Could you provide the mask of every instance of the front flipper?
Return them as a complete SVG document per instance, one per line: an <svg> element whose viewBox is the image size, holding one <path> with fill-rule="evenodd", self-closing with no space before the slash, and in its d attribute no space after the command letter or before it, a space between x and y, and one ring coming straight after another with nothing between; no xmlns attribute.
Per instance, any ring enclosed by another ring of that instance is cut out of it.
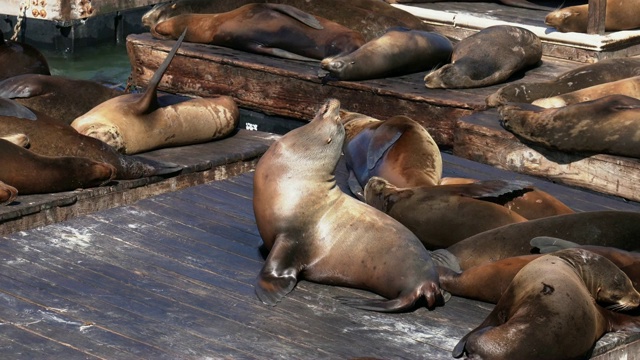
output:
<svg viewBox="0 0 640 360"><path fill-rule="evenodd" d="M9 99L18 98L28 98L44 94L42 82L47 80L46 79L51 76L45 75L26 74L24 75L20 75L8 78L0 82L0 97Z"/></svg>
<svg viewBox="0 0 640 360"><path fill-rule="evenodd" d="M365 201L364 194L364 190L362 186L357 179L357 178L354 172L350 170L349 172L348 185L351 192L356 198L364 202Z"/></svg>
<svg viewBox="0 0 640 360"><path fill-rule="evenodd" d="M14 117L21 118L29 120L36 120L37 118L36 114L26 107L10 99L0 98L0 116Z"/></svg>
<svg viewBox="0 0 640 360"><path fill-rule="evenodd" d="M295 264L296 252L291 243L284 238L279 237L275 242L268 256L262 269L257 278L255 289L256 294L261 301L268 305L274 306L286 295L293 290L297 282L297 278L300 268L300 264Z"/></svg>
<svg viewBox="0 0 640 360"><path fill-rule="evenodd" d="M276 4L268 3L264 5L274 10L280 12L293 18L310 27L319 30L325 29L321 24L316 17L297 8L289 5L283 4Z"/></svg>
<svg viewBox="0 0 640 360"><path fill-rule="evenodd" d="M263 54L287 59L305 61L309 61L318 62L321 60L317 59L311 58L296 54L286 50L278 48L267 47L262 45L254 44L256 45L249 45L248 47L250 51L260 54Z"/></svg>
<svg viewBox="0 0 640 360"><path fill-rule="evenodd" d="M387 151L391 148L404 133L404 129L400 129L395 127L385 127L384 124L375 130L368 148L367 155L367 167L369 171L373 170L383 157Z"/></svg>
<svg viewBox="0 0 640 360"><path fill-rule="evenodd" d="M569 241L558 238L547 236L538 236L530 240L530 246L538 248L541 254L549 253L565 249L579 246L579 244Z"/></svg>

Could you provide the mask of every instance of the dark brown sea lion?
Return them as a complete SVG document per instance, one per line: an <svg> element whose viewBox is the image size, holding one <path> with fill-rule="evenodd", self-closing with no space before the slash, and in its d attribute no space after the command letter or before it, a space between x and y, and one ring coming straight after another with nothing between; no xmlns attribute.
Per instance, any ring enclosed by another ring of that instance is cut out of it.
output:
<svg viewBox="0 0 640 360"><path fill-rule="evenodd" d="M453 269L465 270L475 266L510 257L531 254L530 239L539 236L549 236L556 237L584 245L593 245L613 247L629 251L636 251L640 249L637 239L637 235L640 231L640 212L620 211L592 211L554 216L507 225L480 233L463 240L447 248L447 252L438 250L433 252L432 256L438 264L444 264Z"/></svg>
<svg viewBox="0 0 640 360"><path fill-rule="evenodd" d="M504 82L514 74L532 67L540 63L542 56L542 47L540 39L532 32L523 28L509 25L498 25L489 27L463 39L454 46L450 64L445 65L438 69L427 74L424 79L426 88L471 88L488 86Z"/></svg>
<svg viewBox="0 0 640 360"><path fill-rule="evenodd" d="M591 101L574 104L559 108L545 109L526 104L501 106L499 110L502 126L521 138L548 148L569 152L602 153L640 158L640 99L633 98L622 95L612 95Z"/></svg>
<svg viewBox="0 0 640 360"><path fill-rule="evenodd" d="M25 107L11 100L0 98L0 136L23 134L29 138L30 142L29 150L40 155L56 157L61 156L83 157L113 165L117 171L116 179L133 179L148 176L175 173L181 170L181 167L175 164L154 161L138 157L123 155L102 141L80 134L71 127L50 118L44 114L34 111L30 111ZM31 113L32 119L21 115L25 112ZM13 109L21 109L22 113Z"/></svg>
<svg viewBox="0 0 640 360"><path fill-rule="evenodd" d="M542 82L521 82L507 85L501 88L486 99L487 105L493 107L510 102L525 103L530 103L535 100L558 95L600 84L619 80L640 75L640 58L611 58L602 60L596 63L582 66L564 73L553 80Z"/></svg>
<svg viewBox="0 0 640 360"><path fill-rule="evenodd" d="M518 214L490 201L483 200L483 198L498 197L503 194L523 189L523 184L516 181L509 182L500 180L475 182L468 184L412 187L407 189L394 186L387 181L379 177L371 177L364 190L365 202L377 209L389 215L404 225L416 235L428 250L445 248L457 242L476 234L505 225L528 220Z"/></svg>
<svg viewBox="0 0 640 360"><path fill-rule="evenodd" d="M0 97L12 99L19 103L37 111L45 113L54 120L58 120L66 124L69 124L76 118L82 115L101 103L124 93L120 90L108 87L96 82L88 80L73 79L61 76L34 74L25 74L8 78L0 82Z"/></svg>
<svg viewBox="0 0 640 360"><path fill-rule="evenodd" d="M177 39L182 32L187 31L184 41L216 45L254 53L299 60L320 60L326 57L352 52L366 42L361 34L329 20L311 15L291 6L280 4L248 4L232 11L215 14L184 14L172 17L155 25L155 33L165 38Z"/></svg>
<svg viewBox="0 0 640 360"><path fill-rule="evenodd" d="M539 10L551 10L552 8L547 6L541 5L525 0L500 0L499 2L505 5L516 7L532 9ZM390 4L418 3L427 3L442 2L457 1L455 0L383 0ZM477 1L485 2L482 0L466 0L470 2Z"/></svg>
<svg viewBox="0 0 640 360"><path fill-rule="evenodd" d="M272 145L259 161L254 176L254 194L253 203L257 226L266 248L270 251L255 285L256 295L266 304L274 305L293 289L300 278L320 283L366 289L390 299L363 299L341 298L345 304L362 309L389 312L408 310L425 297L428 308L444 302L438 285L436 272L428 252L411 232L394 219L343 193L336 185L335 170L340 157L345 134L339 113L340 102L331 98L319 110L311 122L286 134Z"/></svg>
<svg viewBox="0 0 640 360"><path fill-rule="evenodd" d="M381 78L402 75L431 70L449 62L451 57L452 49L452 44L447 38L437 33L425 31L400 28L391 28L383 35L366 43L358 49L350 53L326 58L321 61L321 68L329 72L324 79L329 80L360 80Z"/></svg>
<svg viewBox="0 0 640 360"><path fill-rule="evenodd" d="M605 31L611 31L628 30L640 28L640 0L606 0L605 27ZM577 32L586 33L588 25L588 4L565 7L551 12L545 17L545 24L553 27L562 32Z"/></svg>
<svg viewBox="0 0 640 360"><path fill-rule="evenodd" d="M605 83L566 93L552 97L539 99L532 102L532 104L538 106L546 108L556 108L587 101L595 100L602 97L610 95L623 95L635 98L640 100L640 76L636 76L616 81Z"/></svg>
<svg viewBox="0 0 640 360"><path fill-rule="evenodd" d="M154 36L159 37L155 33L155 25L171 17L183 14L196 13L202 14L227 12L250 3L268 3L289 5L306 12L335 22L360 33L369 41L384 34L388 28L401 27L428 31L433 28L417 17L405 11L396 8L379 0L354 0L346 2L342 0L244 0L221 1L201 0L180 0L156 5L142 17L142 24L149 28Z"/></svg>
<svg viewBox="0 0 640 360"><path fill-rule="evenodd" d="M116 177L116 168L109 164L79 157L52 157L39 155L0 138L0 161L2 168L0 175L0 180L18 189L21 194L51 193L99 186L107 183Z"/></svg>
<svg viewBox="0 0 640 360"><path fill-rule="evenodd" d="M0 181L0 206L9 204L15 200L18 194L18 190L14 187L6 184Z"/></svg>
<svg viewBox="0 0 640 360"><path fill-rule="evenodd" d="M157 88L164 73L168 67L183 39L183 33L149 82L146 91L141 94L125 94L105 101L74 120L70 125L81 134L96 138L112 146L118 151L125 154L134 154L164 147L195 144L222 138L227 136L235 130L238 123L239 111L235 101L229 96L223 96L191 99L173 95L165 95L158 99ZM167 106L161 102L168 102Z"/></svg>
<svg viewBox="0 0 640 360"><path fill-rule="evenodd" d="M4 36L0 31L0 80L22 74L39 74L50 75L50 70L47 61L43 54L35 48L30 45L9 40L4 40Z"/></svg>
<svg viewBox="0 0 640 360"><path fill-rule="evenodd" d="M346 165L349 172L349 186L353 194L362 199L362 189L372 176L379 176L399 187L410 187L426 185L438 185L442 174L442 158L438 146L425 128L417 122L406 116L395 116L387 120L383 121L361 114L353 112L341 111L341 120L345 127L346 137L343 149Z"/></svg>
<svg viewBox="0 0 640 360"><path fill-rule="evenodd" d="M625 314L615 313L595 303L613 304L610 308L621 310L636 308L640 303L640 295L633 287L628 277L610 261L603 257L580 249L567 249L543 256L532 261L519 271L493 310L481 324L461 339L452 352L453 357L460 357L465 353L471 358L494 359L575 359L586 357L598 339L607 332L618 331L640 331L640 319Z"/></svg>

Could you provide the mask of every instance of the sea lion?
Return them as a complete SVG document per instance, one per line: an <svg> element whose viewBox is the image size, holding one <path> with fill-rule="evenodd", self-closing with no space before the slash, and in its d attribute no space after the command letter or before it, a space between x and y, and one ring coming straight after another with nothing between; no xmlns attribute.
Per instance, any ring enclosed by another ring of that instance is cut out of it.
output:
<svg viewBox="0 0 640 360"><path fill-rule="evenodd" d="M433 69L449 62L452 54L452 44L447 38L437 33L425 31L400 28L391 28L383 35L368 42L356 50L350 53L326 58L321 61L321 68L329 72L324 77L324 81L333 80L360 80L381 78L409 74Z"/></svg>
<svg viewBox="0 0 640 360"><path fill-rule="evenodd" d="M16 188L12 186L6 184L0 181L0 206L9 204L13 202L16 198L18 194L18 192Z"/></svg>
<svg viewBox="0 0 640 360"><path fill-rule="evenodd" d="M163 38L177 38L182 32L186 31L185 41L216 45L254 53L304 61L316 61L327 57L354 51L366 42L361 34L329 20L311 15L291 6L280 4L248 4L232 11L215 14L184 14L175 16L157 24L154 29Z"/></svg>
<svg viewBox="0 0 640 360"><path fill-rule="evenodd" d="M640 0L606 0L605 23L605 31L611 31L628 30L640 28ZM577 32L586 33L588 25L588 4L582 4L563 8L550 12L545 18L545 24L555 28L561 32Z"/></svg>
<svg viewBox="0 0 640 360"><path fill-rule="evenodd" d="M384 179L373 176L367 183L364 190L365 202L375 208L389 215L404 225L416 235L427 249L431 250L450 246L455 243L476 234L505 225L528 220L518 214L490 201L483 200L483 198L498 197L508 192L520 190L527 185L517 181L508 182L503 180L481 181L468 184L412 187L408 188L401 188L394 186Z"/></svg>
<svg viewBox="0 0 640 360"><path fill-rule="evenodd" d="M530 239L539 236L552 236L575 242L582 245L595 245L613 247L629 251L636 251L640 249L637 239L637 235L640 231L640 212L620 211L592 211L570 214L560 215L506 225L474 235L448 247L446 252L439 250L432 252L432 256L438 264L449 264L448 267L462 271L479 265L509 257L531 254Z"/></svg>
<svg viewBox="0 0 640 360"><path fill-rule="evenodd" d="M633 98L622 95L611 95L599 99L570 105L564 107L545 109L526 104L521 105L504 105L499 108L500 117L502 126L522 139L549 148L567 152L604 153L608 154L640 158L640 99Z"/></svg>
<svg viewBox="0 0 640 360"><path fill-rule="evenodd" d="M116 168L109 164L79 157L51 157L39 155L0 138L0 161L2 168L0 175L0 180L15 187L23 195L27 194L50 193L100 186L109 182L116 177Z"/></svg>
<svg viewBox="0 0 640 360"><path fill-rule="evenodd" d="M341 120L345 128L346 136L343 148L346 165L349 172L349 186L352 193L362 200L362 190L372 176L379 176L400 187L410 187L424 185L437 185L442 175L442 158L438 146L425 128L415 121L408 117L400 115L383 121L355 112L341 111Z"/></svg>
<svg viewBox="0 0 640 360"><path fill-rule="evenodd" d="M32 46L27 44L4 39L4 35L0 31L0 80L22 74L39 74L50 75L50 71L48 63L46 59L42 53Z"/></svg>
<svg viewBox="0 0 640 360"><path fill-rule="evenodd" d="M272 145L259 161L255 170L253 205L257 226L265 247L270 251L265 263L258 276L255 290L259 300L273 306L294 288L299 278L320 283L370 290L388 299L363 299L341 298L342 303L362 309L389 312L409 310L421 299L425 299L428 307L443 303L443 297L438 285L436 272L428 252L411 232L392 218L342 192L336 185L335 170L340 157L345 134L339 115L340 101L330 98L320 108L311 122L286 134Z"/></svg>
<svg viewBox="0 0 640 360"><path fill-rule="evenodd" d="M73 128L50 118L42 113L31 111L25 107L9 99L0 98L0 137L16 134L25 134L30 141L29 150L37 154L47 156L68 156L89 158L95 161L105 162L114 166L117 171L116 179L134 179L149 176L175 173L180 171L181 167L173 163L155 161L138 157L123 155L102 141L80 134Z"/></svg>
<svg viewBox="0 0 640 360"><path fill-rule="evenodd" d="M68 78L63 76L32 74L24 74L8 78L0 82L0 97L12 99L19 103L37 111L44 112L54 120L58 120L69 125L73 120L82 115L101 103L117 96L124 94L122 90L111 88L94 81Z"/></svg>
<svg viewBox="0 0 640 360"><path fill-rule="evenodd" d="M532 261L519 271L493 310L481 324L462 338L452 351L452 355L457 358L466 353L470 358L499 359L575 359L586 357L597 340L607 332L628 330L640 331L640 321L636 318L625 314L615 313L600 306L596 302L614 304L610 308L621 310L636 308L640 303L640 295L633 287L628 277L610 261L603 257L580 249L567 249L540 257Z"/></svg>
<svg viewBox="0 0 640 360"><path fill-rule="evenodd" d="M532 32L523 28L509 25L498 25L489 27L463 39L454 46L450 64L445 65L438 69L427 74L424 79L426 88L472 88L488 86L504 82L514 74L532 67L540 63L542 56L542 47L540 39Z"/></svg>
<svg viewBox="0 0 640 360"><path fill-rule="evenodd" d="M142 24L150 29L154 36L159 37L159 34L155 33L155 25L167 19L178 15L194 13L202 14L227 12L250 3L265 3L282 4L292 6L310 14L330 20L362 34L367 42L385 33L387 29L397 26L420 30L429 31L433 28L414 15L378 0L354 0L347 2L340 0L246 0L221 1L199 0L181 0L156 5L142 17Z"/></svg>
<svg viewBox="0 0 640 360"><path fill-rule="evenodd" d="M541 5L525 0L501 0L497 1L504 5L523 8L538 10L551 10L552 8L547 6ZM418 3L428 3L443 2L456 1L454 0L383 0L390 4ZM471 2L476 1L485 2L482 0L466 0Z"/></svg>
<svg viewBox="0 0 640 360"><path fill-rule="evenodd" d="M120 152L126 154L134 154L158 148L200 143L225 137L235 130L238 123L239 109L231 96L223 96L185 100L181 97L170 95L163 96L159 99L157 95L157 88L162 77L174 56L184 37L185 31L155 73L143 94L125 94L104 102L72 121L71 126L81 134L96 138L110 145Z"/></svg>
<svg viewBox="0 0 640 360"><path fill-rule="evenodd" d="M640 58L608 58L600 61L596 63L582 66L566 72L549 81L539 82L522 82L506 85L487 97L486 102L488 106L495 107L509 102L528 103L541 98L545 98L562 94L600 84L619 80L640 75Z"/></svg>
<svg viewBox="0 0 640 360"><path fill-rule="evenodd" d="M533 105L539 106L545 108L556 108L587 101L593 100L610 95L623 95L635 98L640 100L640 76L636 76L616 81L600 84L552 97L539 99L532 102Z"/></svg>

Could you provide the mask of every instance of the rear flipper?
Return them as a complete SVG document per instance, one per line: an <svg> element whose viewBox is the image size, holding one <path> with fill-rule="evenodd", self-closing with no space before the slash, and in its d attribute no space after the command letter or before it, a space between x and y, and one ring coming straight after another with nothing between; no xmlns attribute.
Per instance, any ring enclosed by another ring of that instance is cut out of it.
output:
<svg viewBox="0 0 640 360"><path fill-rule="evenodd" d="M291 242L287 241L283 236L279 236L274 243L274 245L269 254L262 269L257 278L257 282L255 288L255 293L262 302L268 305L275 306L285 296L292 291L297 283L298 267L294 262L294 257L296 256L296 252L291 245Z"/></svg>
<svg viewBox="0 0 640 360"><path fill-rule="evenodd" d="M549 253L565 249L579 246L579 244L569 241L558 238L547 236L538 236L530 240L530 246L538 248L541 254Z"/></svg>
<svg viewBox="0 0 640 360"><path fill-rule="evenodd" d="M450 299L451 295L442 291L436 284L426 284L416 291L409 291L406 293L401 293L397 298L389 300L387 299L374 299L350 297L337 297L336 299L345 305L363 310L392 313L393 312L402 312L412 310L421 298L425 298L428 308L432 308L438 305L442 305Z"/></svg>

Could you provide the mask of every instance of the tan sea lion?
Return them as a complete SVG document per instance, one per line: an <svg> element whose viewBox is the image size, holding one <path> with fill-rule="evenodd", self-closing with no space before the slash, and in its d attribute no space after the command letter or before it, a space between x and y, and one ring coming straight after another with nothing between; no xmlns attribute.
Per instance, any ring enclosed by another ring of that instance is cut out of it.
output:
<svg viewBox="0 0 640 360"><path fill-rule="evenodd" d="M590 101L574 104L559 108L545 109L526 104L520 105L504 105L499 108L501 123L503 127L525 140L553 149L570 152L604 153L608 154L640 158L640 100L622 95L612 95Z"/></svg>
<svg viewBox="0 0 640 360"><path fill-rule="evenodd" d="M79 157L51 157L39 155L0 138L0 163L2 167L0 174L0 180L18 189L21 194L51 193L99 186L107 183L116 177L116 168L109 164Z"/></svg>
<svg viewBox="0 0 640 360"><path fill-rule="evenodd" d="M39 74L50 75L50 70L47 60L41 52L32 46L27 44L4 39L4 35L0 32L0 80L22 74Z"/></svg>
<svg viewBox="0 0 640 360"><path fill-rule="evenodd" d="M610 308L620 310L636 308L640 303L640 295L633 287L628 277L610 261L603 257L580 249L567 249L543 256L532 261L519 271L493 310L481 324L462 338L452 351L452 355L457 358L465 354L471 358L500 359L577 359L587 356L597 340L608 331L640 331L640 319L625 314L615 313L595 303L613 304Z"/></svg>
<svg viewBox="0 0 640 360"><path fill-rule="evenodd" d="M640 28L640 0L606 0L605 25L605 31L611 31L628 30ZM545 18L545 24L553 27L562 32L577 32L586 33L588 25L588 4L582 4L563 8L550 12Z"/></svg>
<svg viewBox="0 0 640 360"><path fill-rule="evenodd" d="M636 76L616 81L600 84L552 97L539 99L532 102L533 105L539 106L545 108L556 108L587 101L593 100L610 95L623 95L635 98L640 100L640 76Z"/></svg>
<svg viewBox="0 0 640 360"><path fill-rule="evenodd" d="M584 65L564 73L550 81L538 82L520 82L504 86L494 93L487 97L486 102L488 106L495 107L509 102L526 103L530 103L537 99L551 97L589 87L596 85L636 76L640 76L640 58L608 58L593 64Z"/></svg>
<svg viewBox="0 0 640 360"><path fill-rule="evenodd" d="M8 78L0 82L0 97L13 99L17 102L30 108L45 113L54 120L58 120L69 125L73 120L82 115L101 103L117 96L124 94L124 91L108 87L97 82L88 80L74 79L61 76L34 74L24 74Z"/></svg>
<svg viewBox="0 0 640 360"><path fill-rule="evenodd" d="M6 184L0 181L0 206L9 204L13 202L16 198L18 194L18 192L16 188L12 186Z"/></svg>
<svg viewBox="0 0 640 360"><path fill-rule="evenodd" d="M510 257L532 254L530 240L538 236L551 236L560 238L583 245L593 245L613 247L629 251L635 251L640 250L640 245L637 240L637 235L640 231L640 212L620 211L593 211L570 214L560 215L511 224L477 234L450 246L445 251L437 250L431 254L437 264L447 264L448 268L464 270L472 267Z"/></svg>
<svg viewBox="0 0 640 360"><path fill-rule="evenodd" d="M138 157L123 155L102 141L80 134L70 126L58 122L41 113L30 110L12 100L0 98L0 137L17 134L24 134L30 141L29 150L40 155L56 157L61 156L84 157L100 162L105 162L114 166L117 171L116 179L134 179L149 176L175 173L180 171L181 167L175 164L155 161Z"/></svg>
<svg viewBox="0 0 640 360"><path fill-rule="evenodd" d="M438 146L425 128L417 122L406 116L396 116L383 121L361 114L353 112L341 111L341 120L345 127L346 137L343 149L347 168L349 172L349 186L353 194L362 199L362 189L372 176L380 176L398 187L409 187L425 185L437 185L442 175L442 158Z"/></svg>
<svg viewBox="0 0 640 360"><path fill-rule="evenodd" d="M229 96L223 96L185 100L181 97L166 95L158 99L157 92L158 84L180 45L185 34L183 33L163 62L155 72L143 94L125 94L104 102L73 121L70 125L80 133L104 141L123 154L134 154L158 148L200 143L226 137L234 131L238 123L239 111L235 101Z"/></svg>
<svg viewBox="0 0 640 360"><path fill-rule="evenodd" d="M411 232L394 219L343 193L336 185L335 170L340 157L345 134L339 115L339 100L328 99L311 122L286 134L272 145L259 161L255 171L253 204L257 226L266 249L271 250L254 286L257 296L266 304L274 305L293 289L300 278L319 283L358 288L369 290L390 300L341 298L342 303L362 309L389 312L409 310L424 298L428 308L444 302L437 280L437 276L428 252Z"/></svg>
<svg viewBox="0 0 640 360"><path fill-rule="evenodd" d="M431 250L450 246L455 243L476 234L505 225L528 220L518 214L490 201L483 200L483 198L498 197L513 191L517 191L528 185L515 181L510 182L501 180L481 181L468 184L414 187L408 188L402 188L394 186L384 179L373 176L367 183L364 190L365 202L375 208L389 215L404 225L416 235L427 249Z"/></svg>
<svg viewBox="0 0 640 360"><path fill-rule="evenodd" d="M488 86L504 82L514 74L532 67L540 63L542 56L542 47L540 39L532 32L523 28L509 25L498 25L489 27L463 39L454 46L450 64L445 65L438 69L427 74L424 79L426 88L472 88Z"/></svg>
<svg viewBox="0 0 640 360"><path fill-rule="evenodd" d="M321 68L329 72L324 78L324 81L333 80L360 80L381 78L409 74L434 69L449 62L453 48L449 39L437 33L425 31L400 28L391 28L383 35L368 42L353 52L326 58L321 61Z"/></svg>
<svg viewBox="0 0 640 360"><path fill-rule="evenodd" d="M186 32L185 41L216 45L254 53L298 60L314 61L335 55L352 52L366 42L361 34L329 20L311 15L291 6L280 4L249 4L231 11L215 14L184 14L175 16L157 24L153 30L163 38L178 38L179 34Z"/></svg>

